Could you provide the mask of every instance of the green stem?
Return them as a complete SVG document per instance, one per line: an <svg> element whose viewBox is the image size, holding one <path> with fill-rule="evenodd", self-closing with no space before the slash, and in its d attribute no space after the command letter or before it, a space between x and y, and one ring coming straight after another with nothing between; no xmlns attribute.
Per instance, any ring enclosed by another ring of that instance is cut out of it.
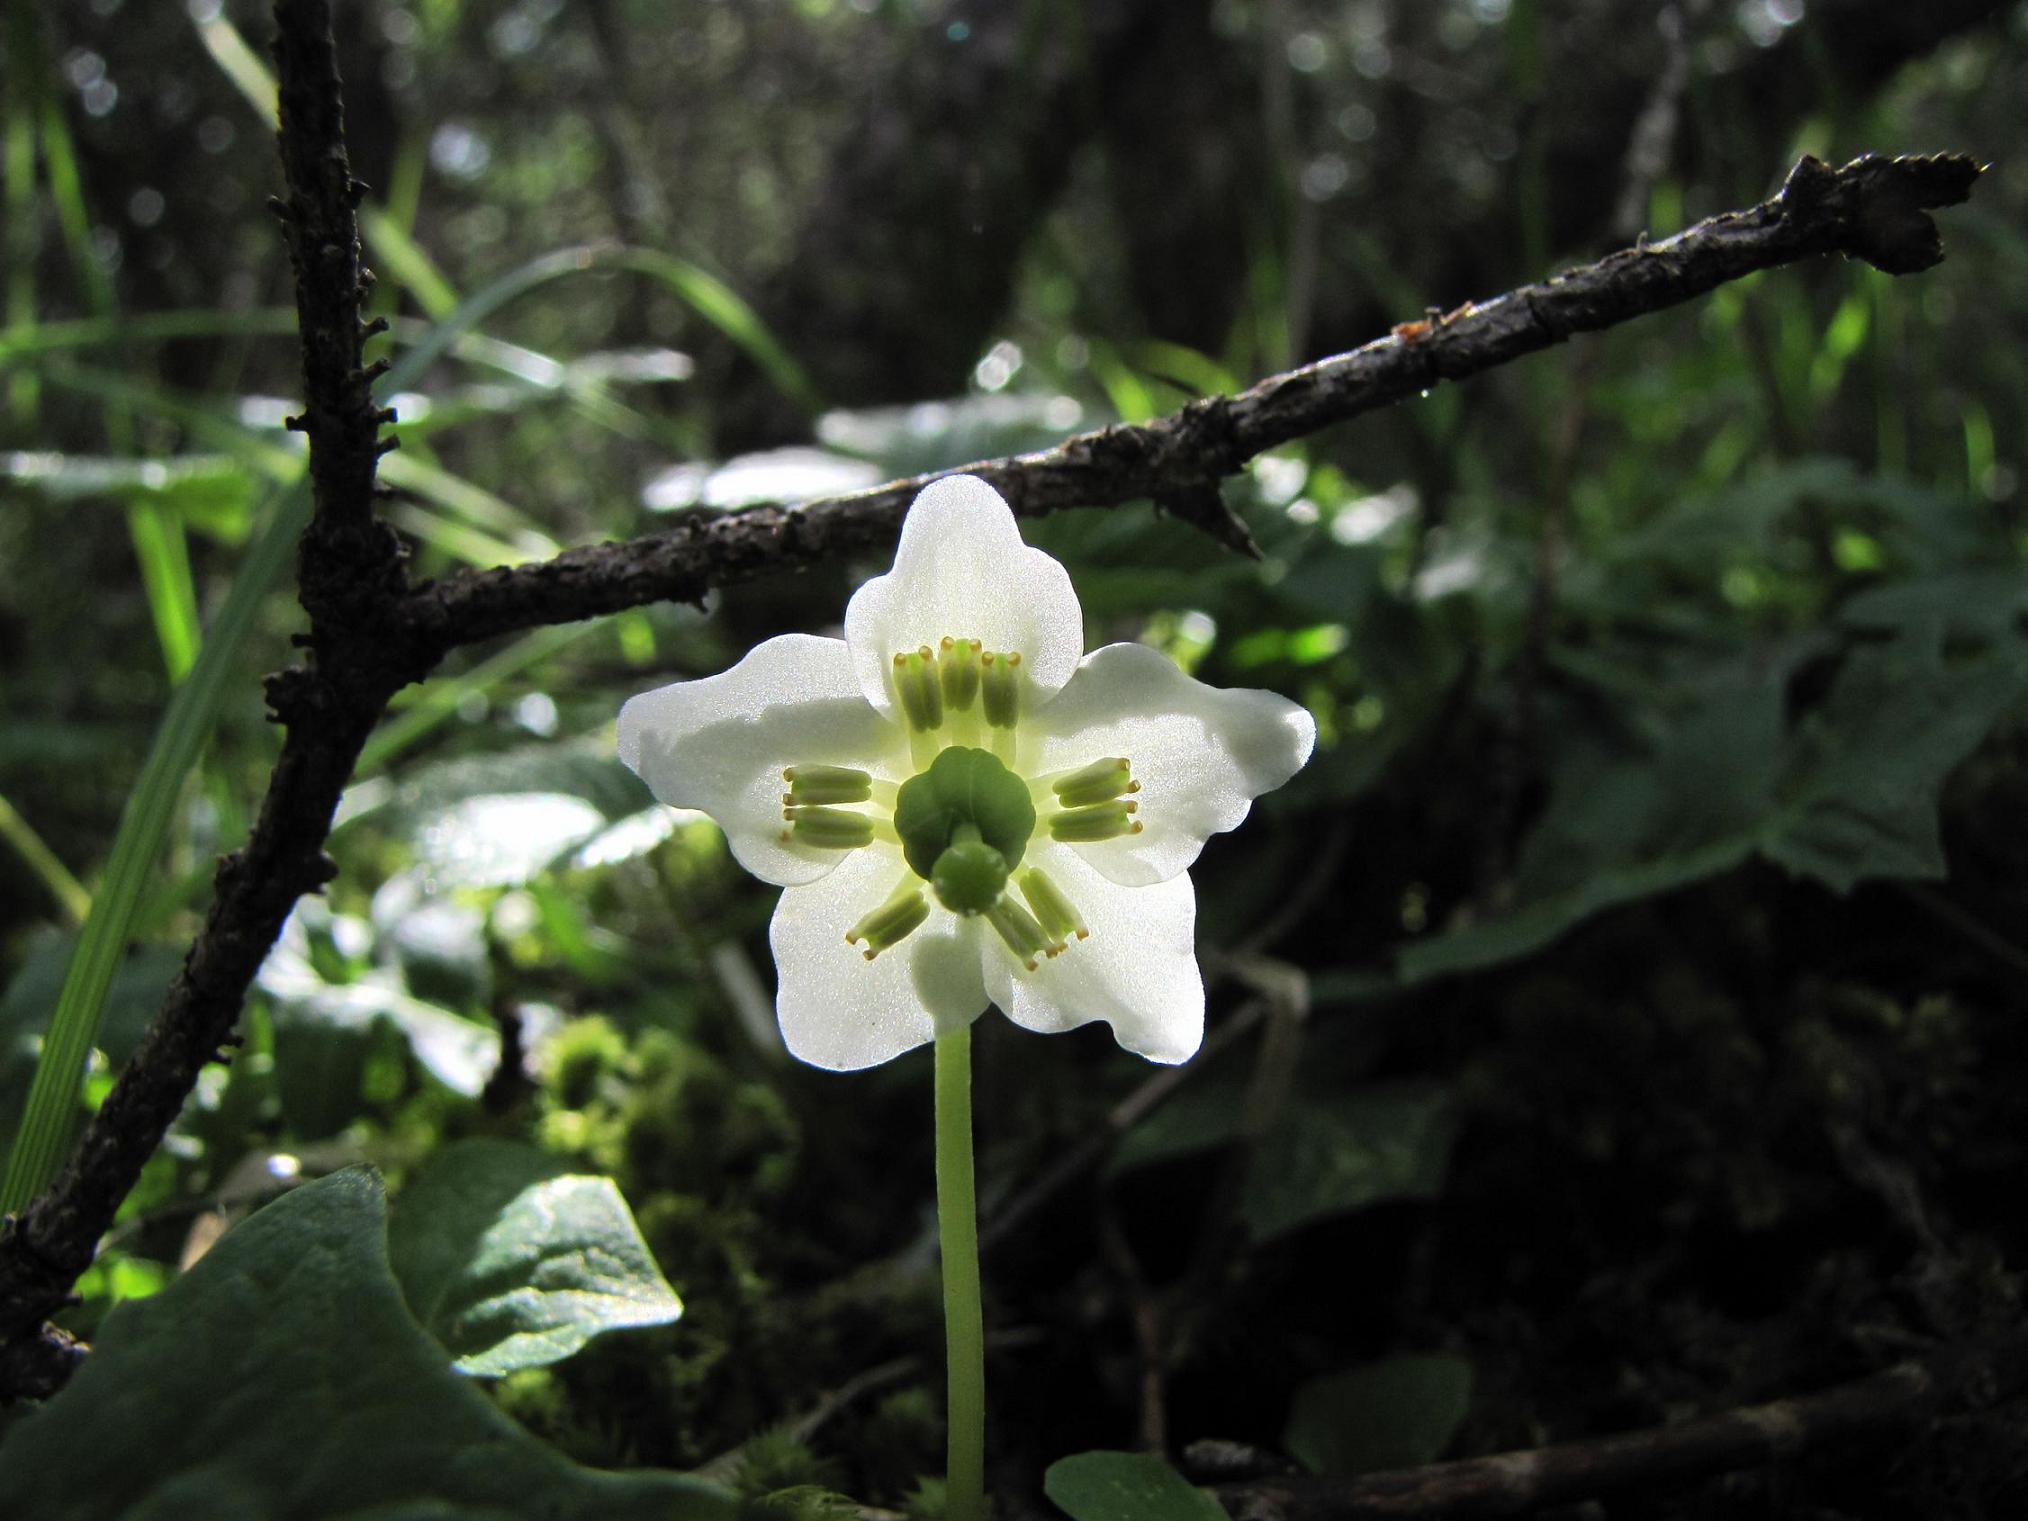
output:
<svg viewBox="0 0 2028 1521"><path fill-rule="evenodd" d="M965 1026L939 1034L935 1042L936 1171L947 1341L947 1403L948 1449L946 1488L946 1521L985 1521L983 1455L985 1405L982 1309L975 1198L971 1112L970 1028Z"/></svg>

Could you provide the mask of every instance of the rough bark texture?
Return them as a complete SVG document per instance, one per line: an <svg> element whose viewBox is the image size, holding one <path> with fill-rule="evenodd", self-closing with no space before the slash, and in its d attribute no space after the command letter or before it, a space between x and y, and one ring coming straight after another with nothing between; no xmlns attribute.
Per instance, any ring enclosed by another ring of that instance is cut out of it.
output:
<svg viewBox="0 0 2028 1521"><path fill-rule="evenodd" d="M1829 253L1859 258L1894 274L1922 270L1942 257L1936 228L1924 210L1965 200L1981 167L1964 157L1890 158L1868 155L1837 170L1806 157L1776 197L1750 210L1715 217L1663 242L1643 245L1490 301L1402 327L1364 347L1265 380L1237 396L1202 400L1167 418L1080 435L1051 450L972 466L1025 515L1149 499L1228 544L1247 548L1245 530L1222 503L1217 484L1254 457L1283 443L1563 341L1681 303L1749 273ZM931 477L919 477L789 510L770 505L688 522L672 533L572 550L549 561L451 578L415 592L403 613L423 639L448 646L540 624L573 621L659 600L696 601L707 591L769 572L817 564L891 543L908 504Z"/></svg>

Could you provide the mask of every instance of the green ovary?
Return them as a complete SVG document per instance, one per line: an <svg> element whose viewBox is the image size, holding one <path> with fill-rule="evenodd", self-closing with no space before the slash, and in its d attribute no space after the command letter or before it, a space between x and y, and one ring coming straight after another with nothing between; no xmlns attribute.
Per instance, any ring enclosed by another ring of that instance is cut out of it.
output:
<svg viewBox="0 0 2028 1521"><path fill-rule="evenodd" d="M989 751L953 745L941 751L926 770L902 785L896 798L894 823L908 867L931 885L946 908L963 915L983 914L999 901L1010 873L1020 862L1037 821L1028 786Z"/></svg>

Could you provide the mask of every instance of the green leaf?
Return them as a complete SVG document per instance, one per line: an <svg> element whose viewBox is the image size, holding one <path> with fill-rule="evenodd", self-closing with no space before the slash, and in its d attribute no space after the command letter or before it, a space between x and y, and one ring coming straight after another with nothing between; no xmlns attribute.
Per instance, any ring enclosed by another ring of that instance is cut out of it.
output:
<svg viewBox="0 0 2028 1521"><path fill-rule="evenodd" d="M562 1361L603 1331L673 1322L682 1305L655 1265L628 1207L610 1178L571 1174L567 1165L532 1148L502 1140L478 1139L454 1144L435 1157L398 1198L389 1235L392 1267L417 1318L453 1354L460 1372L496 1376Z"/></svg>
<svg viewBox="0 0 2028 1521"><path fill-rule="evenodd" d="M1941 788L1951 772L2028 692L2028 645L2011 638L1974 657L1948 658L1942 619L1912 628L1889 646L1861 649L1849 657L1827 701L1797 731L1786 807L1766 827L1759 842L1764 853L1793 872L1813 876L1841 893L1873 877L1940 879L1947 873L1937 825Z"/></svg>
<svg viewBox="0 0 2028 1521"><path fill-rule="evenodd" d="M374 1029L384 1024L399 1033L420 1065L447 1088L468 1098L478 1095L499 1062L499 1031L408 993L390 968L376 968L351 982L327 980L313 960L306 910L298 905L259 972L258 987L270 998L274 1013L277 1083L285 1116L294 1134L312 1139L333 1133L356 1116L359 1085Z"/></svg>
<svg viewBox="0 0 2028 1521"><path fill-rule="evenodd" d="M1160 1458L1149 1454L1096 1450L1064 1458L1051 1465L1044 1477L1045 1495L1074 1521L1226 1521L1225 1510L1209 1492L1192 1485Z"/></svg>
<svg viewBox="0 0 2028 1521"><path fill-rule="evenodd" d="M1437 1460L1449 1445L1468 1410L1473 1382L1472 1363L1453 1354L1397 1356L1366 1366L1308 1380L1296 1390L1283 1440L1284 1448L1314 1472L1344 1476L1419 1466Z"/></svg>
<svg viewBox="0 0 2028 1521"><path fill-rule="evenodd" d="M14 1423L0 1447L0 1514L50 1521L234 1521L286 1516L296 1521L645 1521L729 1521L735 1510L729 1494L695 1479L660 1471L602 1472L578 1467L530 1437L444 1364L442 1351L410 1319L385 1258L383 1188L371 1172L349 1170L289 1193L230 1232L194 1269L155 1297L118 1306L105 1320L92 1358L60 1396Z"/></svg>
<svg viewBox="0 0 2028 1521"><path fill-rule="evenodd" d="M1823 645L1815 639L1662 689L1676 698L1677 709L1649 715L1649 735L1640 745L1570 737L1557 761L1552 798L1522 851L1515 878L1520 906L1504 916L1402 948L1396 962L1405 983L1489 967L1533 953L1595 913L1729 871L1756 853L1842 893L1866 880L1942 878L1946 869L1937 827L1941 791L1951 772L2028 697L2028 643L2017 632L2022 593L1981 575L1906 584L1854 599L1845 616L1865 628L1895 630L1892 640L1848 649L1824 698L1785 729L1781 718L1787 676Z"/></svg>
<svg viewBox="0 0 2028 1521"><path fill-rule="evenodd" d="M1282 1119L1261 1139L1248 1170L1240 1211L1256 1240L1266 1241L1322 1219L1395 1200L1428 1200L1441 1194L1455 1132L1454 1098L1447 1087L1429 1082L1367 1086L1330 1101L1299 1099L1289 1105Z"/></svg>

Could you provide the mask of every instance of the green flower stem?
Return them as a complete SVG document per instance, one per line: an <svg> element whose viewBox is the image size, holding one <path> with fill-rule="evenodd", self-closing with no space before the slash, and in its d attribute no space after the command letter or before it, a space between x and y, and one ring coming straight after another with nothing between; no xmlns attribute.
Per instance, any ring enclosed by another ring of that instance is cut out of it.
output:
<svg viewBox="0 0 2028 1521"><path fill-rule="evenodd" d="M971 1110L970 1027L965 1026L938 1034L935 1043L935 1103L937 1193L947 1340L947 1404L948 1450L946 1484L946 1521L985 1521L983 1458L985 1405L982 1307L975 1200Z"/></svg>

